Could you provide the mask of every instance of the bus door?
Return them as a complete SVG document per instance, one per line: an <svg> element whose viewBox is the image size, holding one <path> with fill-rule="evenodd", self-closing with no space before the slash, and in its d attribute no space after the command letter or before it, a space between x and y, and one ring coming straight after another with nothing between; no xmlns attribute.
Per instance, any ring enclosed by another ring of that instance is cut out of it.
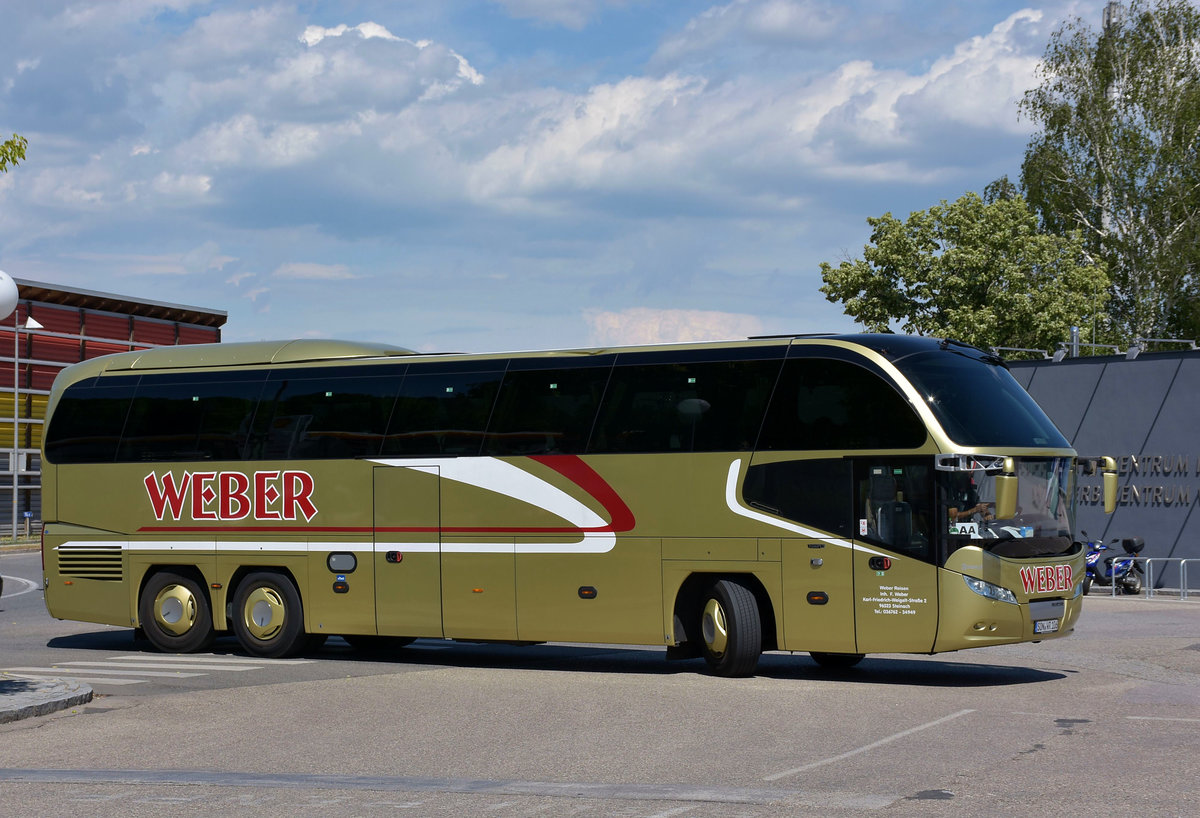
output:
<svg viewBox="0 0 1200 818"><path fill-rule="evenodd" d="M856 524L854 560L855 610L857 653L904 652L929 652L933 650L938 620L937 569L934 560L932 462L930 458L898 458L865 458L855 461L855 502Z"/></svg>
<svg viewBox="0 0 1200 818"><path fill-rule="evenodd" d="M851 461L843 458L789 459L775 460L756 453L742 491L750 507L792 522L779 525L791 529L793 536L778 539L783 589L783 630L781 647L786 649L835 653L855 653L854 598L851 540L853 511Z"/></svg>
<svg viewBox="0 0 1200 818"><path fill-rule="evenodd" d="M440 516L440 480L438 466L415 466L377 467L373 469L374 543L377 630L380 635L411 637L443 637L441 591Z"/></svg>

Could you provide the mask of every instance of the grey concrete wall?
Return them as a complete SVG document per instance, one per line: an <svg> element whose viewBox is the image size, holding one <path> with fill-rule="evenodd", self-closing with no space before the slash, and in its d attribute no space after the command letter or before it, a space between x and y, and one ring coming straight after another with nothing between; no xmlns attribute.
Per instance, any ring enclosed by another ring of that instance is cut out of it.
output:
<svg viewBox="0 0 1200 818"><path fill-rule="evenodd" d="M1092 539L1142 536L1147 544L1142 556L1200 559L1200 432L1200 352L1144 354L1129 362L1122 355L1052 361L1015 361L1008 364L1015 378L1029 391L1081 455L1110 455L1117 458L1120 475L1118 508L1111 516L1103 514L1099 477L1081 477L1077 491L1079 506L1077 530L1086 530ZM1179 586L1178 567L1155 564L1155 585ZM1190 565L1188 583L1193 591L1200 589L1200 561Z"/></svg>

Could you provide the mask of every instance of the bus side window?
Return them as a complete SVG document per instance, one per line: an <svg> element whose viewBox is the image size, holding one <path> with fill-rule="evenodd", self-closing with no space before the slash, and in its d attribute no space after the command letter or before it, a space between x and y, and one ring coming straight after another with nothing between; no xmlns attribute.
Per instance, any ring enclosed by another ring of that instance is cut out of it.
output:
<svg viewBox="0 0 1200 818"><path fill-rule="evenodd" d="M484 446L484 453L490 455L575 454L584 452L594 422L597 409L609 377L611 364L569 369L549 369L509 370L505 375L491 420Z"/></svg>
<svg viewBox="0 0 1200 818"><path fill-rule="evenodd" d="M378 455L400 384L398 375L354 376L344 370L319 377L303 377L313 373L300 371L277 371L268 385L255 422L251 458L256 459L328 459Z"/></svg>
<svg viewBox="0 0 1200 818"><path fill-rule="evenodd" d="M135 376L109 379L98 382L91 380L73 384L64 391L54 411L45 439L45 452L47 461L54 464L114 462L123 428L138 378Z"/></svg>
<svg viewBox="0 0 1200 818"><path fill-rule="evenodd" d="M588 451L595 453L747 451L753 449L765 408L780 366L779 360L736 360L622 365L619 357L606 393Z"/></svg>
<svg viewBox="0 0 1200 818"><path fill-rule="evenodd" d="M132 401L117 454L118 462L189 460L237 460L242 458L265 372L250 372L244 377L234 378L224 373L216 377L196 375L143 376Z"/></svg>
<svg viewBox="0 0 1200 818"><path fill-rule="evenodd" d="M403 380L383 444L382 455L398 456L439 455L475 455L479 453L501 379L502 370L486 371L437 372L433 367L421 368L414 365Z"/></svg>
<svg viewBox="0 0 1200 818"><path fill-rule="evenodd" d="M824 531L837 536L852 537L854 516L851 461L841 458L794 460L752 465L748 470L743 489L743 497L751 506Z"/></svg>
<svg viewBox="0 0 1200 818"><path fill-rule="evenodd" d="M817 450L908 449L920 447L926 439L926 429L915 412L896 388L868 369L845 361L817 358L791 358L786 361L768 411L758 446L759 450Z"/></svg>
<svg viewBox="0 0 1200 818"><path fill-rule="evenodd" d="M930 483L932 470L923 459L902 458L884 461L873 458L860 461L858 466L856 507L859 515L859 536L883 545L897 552L926 561L933 561L931 529L932 516Z"/></svg>

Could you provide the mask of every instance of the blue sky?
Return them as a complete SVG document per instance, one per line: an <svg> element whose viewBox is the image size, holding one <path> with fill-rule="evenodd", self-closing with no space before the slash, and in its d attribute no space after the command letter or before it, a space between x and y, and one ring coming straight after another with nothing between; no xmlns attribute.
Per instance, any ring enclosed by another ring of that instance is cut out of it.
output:
<svg viewBox="0 0 1200 818"><path fill-rule="evenodd" d="M1103 1L1051 0L1042 3L782 0L439 0L435 2L190 2L186 0L44 0L7 4L0 39L0 132L29 138L27 161L0 178L0 268L15 277L226 310L225 340L330 337L382 342L427 351L492 351L856 329L820 292L819 264L858 255L869 236L866 217L923 209L1018 171L1031 126L1017 117L1016 101L1037 82L1036 68L1051 32L1071 16L1098 27Z"/></svg>

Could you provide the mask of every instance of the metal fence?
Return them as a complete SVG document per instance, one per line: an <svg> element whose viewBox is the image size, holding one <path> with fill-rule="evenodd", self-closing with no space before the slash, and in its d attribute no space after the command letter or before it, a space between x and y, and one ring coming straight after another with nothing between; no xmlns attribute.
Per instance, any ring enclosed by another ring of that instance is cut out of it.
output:
<svg viewBox="0 0 1200 818"><path fill-rule="evenodd" d="M1158 591L1172 596L1177 589L1179 599L1185 600L1189 597L1188 568L1189 564L1195 565L1200 562L1200 558L1146 558L1140 561L1144 564L1146 575L1144 590L1145 598L1150 599L1154 597ZM1155 589L1155 568L1156 564L1161 565L1163 574L1167 568L1173 566L1179 569L1179 589L1169 588ZM1113 592L1117 591L1114 585Z"/></svg>
<svg viewBox="0 0 1200 818"><path fill-rule="evenodd" d="M1189 596L1188 566L1200 563L1200 558L1140 558L1136 560L1145 569L1145 578L1142 590L1135 595L1150 599L1161 596L1187 600ZM1111 596L1126 595L1122 588L1122 583L1118 581L1107 585L1093 584L1093 593L1097 587L1106 589L1106 593ZM1172 568L1178 570L1179 587L1171 586L1156 587L1156 581L1164 581ZM1194 570L1194 579L1200 586L1200 571Z"/></svg>

